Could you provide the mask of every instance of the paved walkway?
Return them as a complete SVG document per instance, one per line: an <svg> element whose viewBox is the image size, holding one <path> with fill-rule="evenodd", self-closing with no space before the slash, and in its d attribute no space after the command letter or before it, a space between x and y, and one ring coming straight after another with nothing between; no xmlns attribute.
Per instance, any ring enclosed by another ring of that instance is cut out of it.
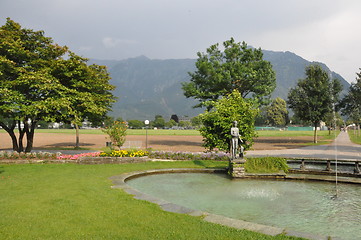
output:
<svg viewBox="0 0 361 240"><path fill-rule="evenodd" d="M246 156L258 157L267 156L274 156L294 158L301 158L334 159L343 160L341 159L361 160L361 145L355 144L350 141L349 137L347 132L341 132L337 137L333 143L325 145L313 146L309 146L296 149L270 150L247 151Z"/></svg>

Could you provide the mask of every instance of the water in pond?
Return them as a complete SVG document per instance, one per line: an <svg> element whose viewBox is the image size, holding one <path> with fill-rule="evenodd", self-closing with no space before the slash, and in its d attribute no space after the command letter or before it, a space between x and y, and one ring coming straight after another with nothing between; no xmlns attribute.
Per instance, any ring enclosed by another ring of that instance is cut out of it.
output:
<svg viewBox="0 0 361 240"><path fill-rule="evenodd" d="M335 185L327 182L322 182L271 180L258 180L252 179L232 180L221 174L187 173L173 173L169 174L150 175L129 180L127 183L134 188L151 195L189 208L201 210L237 219L279 227L296 231L338 237L345 239L361 239L361 185L339 184L339 193L338 198L334 199Z"/></svg>

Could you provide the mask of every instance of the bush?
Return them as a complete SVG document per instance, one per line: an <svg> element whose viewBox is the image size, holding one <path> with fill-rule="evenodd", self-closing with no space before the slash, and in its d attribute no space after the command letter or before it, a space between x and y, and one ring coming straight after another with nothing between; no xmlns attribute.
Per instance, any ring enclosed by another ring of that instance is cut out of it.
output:
<svg viewBox="0 0 361 240"><path fill-rule="evenodd" d="M256 109L254 103L248 99L244 99L238 91L233 91L232 93L214 103L214 108L211 110L199 115L203 125L200 129L200 132L203 137L203 146L211 151L217 149L223 151L229 151L231 136L230 132L233 122L237 120L240 136L243 142L242 145L246 151L253 145L253 139L256 135L254 128L255 117L258 113L258 109Z"/></svg>
<svg viewBox="0 0 361 240"><path fill-rule="evenodd" d="M104 133L108 134L109 137L113 145L119 148L123 145L126 139L127 124L124 122L118 121L114 121L113 125L109 126L102 130Z"/></svg>
<svg viewBox="0 0 361 240"><path fill-rule="evenodd" d="M281 171L288 172L289 167L287 164L287 160L283 158L275 157L263 157L261 158L247 158L247 160L245 163L245 168L246 172L251 173L276 173Z"/></svg>

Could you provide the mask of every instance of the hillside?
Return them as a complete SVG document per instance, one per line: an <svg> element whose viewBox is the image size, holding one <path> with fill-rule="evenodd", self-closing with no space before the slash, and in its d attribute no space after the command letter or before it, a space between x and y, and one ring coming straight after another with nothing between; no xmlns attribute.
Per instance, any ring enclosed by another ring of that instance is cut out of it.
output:
<svg viewBox="0 0 361 240"><path fill-rule="evenodd" d="M173 113L179 116L196 116L204 110L192 108L198 101L185 98L181 86L181 82L189 81L189 77L188 72L195 71L195 63L196 59L180 59L152 60L144 56L140 57L117 61L109 60L91 60L91 63L106 65L112 78L111 83L117 87L113 94L119 99L113 106L113 112L109 114L116 117L120 116L124 119L136 119L141 120L148 119L153 120L155 115L161 114L167 121ZM276 73L277 83L277 87L272 95L273 98L278 97L286 99L289 89L295 86L298 80L305 77L304 70L306 66L312 63L291 52L282 52L264 51L264 59L271 62ZM339 79L346 90L350 84L339 75L332 72L333 77ZM319 63L328 71L330 71L325 64Z"/></svg>

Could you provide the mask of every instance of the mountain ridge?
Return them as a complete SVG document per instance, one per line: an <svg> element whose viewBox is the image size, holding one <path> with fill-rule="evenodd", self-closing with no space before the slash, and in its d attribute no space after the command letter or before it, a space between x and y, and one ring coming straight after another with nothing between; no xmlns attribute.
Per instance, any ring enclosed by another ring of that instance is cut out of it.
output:
<svg viewBox="0 0 361 240"><path fill-rule="evenodd" d="M202 113L205 109L193 108L199 101L192 99L187 99L183 94L181 87L181 82L186 82L190 80L188 73L196 70L195 63L197 59L151 59L143 55L137 57L120 60L102 60L92 59L88 62L107 66L111 77L110 83L117 87L112 93L119 99L113 106L110 115L116 117L121 117L126 120L134 119L141 120L147 119L152 120L155 115L161 115L167 120L173 114L192 117ZM338 74L332 71L323 63L315 62L311 62L294 53L288 51L282 52L263 50L265 60L270 61L276 73L276 78L277 86L271 97L273 98L280 97L286 100L289 89L295 86L298 80L305 78L305 67L311 64L320 64L322 68L331 73L333 78L338 78L344 87L344 94L350 84Z"/></svg>

